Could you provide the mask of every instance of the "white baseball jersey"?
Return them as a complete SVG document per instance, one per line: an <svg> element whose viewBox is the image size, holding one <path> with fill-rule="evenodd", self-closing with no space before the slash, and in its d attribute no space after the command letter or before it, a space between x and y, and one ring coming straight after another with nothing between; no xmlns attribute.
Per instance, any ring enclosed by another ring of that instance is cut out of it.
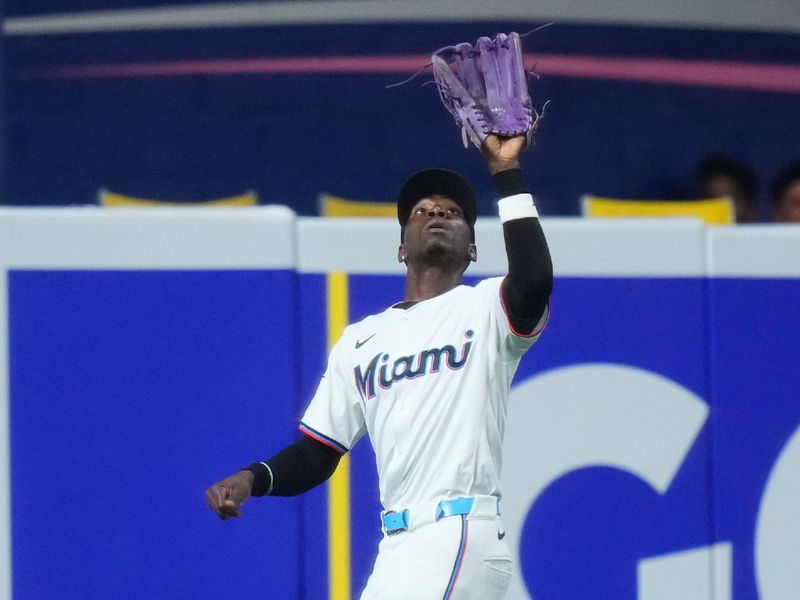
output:
<svg viewBox="0 0 800 600"><path fill-rule="evenodd" d="M330 354L327 369L299 427L306 434L345 453L368 431L376 455L382 505L388 510L401 510L410 505L463 496L490 495L500 497L499 486L509 387L522 355L537 339L547 320L547 309L532 335L515 334L506 316L501 296L502 278L490 278L473 287L464 285L405 309L393 307L347 327Z"/></svg>

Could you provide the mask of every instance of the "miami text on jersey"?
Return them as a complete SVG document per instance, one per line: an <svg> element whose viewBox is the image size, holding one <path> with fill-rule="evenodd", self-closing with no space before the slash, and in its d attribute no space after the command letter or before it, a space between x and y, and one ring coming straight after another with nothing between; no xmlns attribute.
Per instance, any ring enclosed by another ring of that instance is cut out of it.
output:
<svg viewBox="0 0 800 600"><path fill-rule="evenodd" d="M377 353L370 361L364 373L359 364L354 370L356 385L363 399L373 399L376 394L376 383L383 389L390 389L395 383L405 379L413 379L429 374L438 373L443 363L452 370L458 370L463 368L467 362L473 342L474 330L467 330L464 334L464 340L459 358L455 345L446 345L440 348L425 349L413 355L402 356L392 361L390 355L382 351Z"/></svg>

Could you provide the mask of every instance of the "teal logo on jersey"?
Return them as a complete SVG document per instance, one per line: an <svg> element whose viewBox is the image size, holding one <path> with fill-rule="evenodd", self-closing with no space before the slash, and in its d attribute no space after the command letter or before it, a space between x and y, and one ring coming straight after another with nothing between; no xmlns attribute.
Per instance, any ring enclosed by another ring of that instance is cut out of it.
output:
<svg viewBox="0 0 800 600"><path fill-rule="evenodd" d="M459 353L454 345L446 345L440 348L425 349L414 355L402 356L393 360L389 353L379 352L372 358L363 372L360 365L355 367L354 372L356 385L361 395L365 400L374 398L378 387L388 390L396 383L405 379L412 379L439 372L443 366L453 370L460 370L466 365L473 342L474 331L468 329L464 334L464 341Z"/></svg>

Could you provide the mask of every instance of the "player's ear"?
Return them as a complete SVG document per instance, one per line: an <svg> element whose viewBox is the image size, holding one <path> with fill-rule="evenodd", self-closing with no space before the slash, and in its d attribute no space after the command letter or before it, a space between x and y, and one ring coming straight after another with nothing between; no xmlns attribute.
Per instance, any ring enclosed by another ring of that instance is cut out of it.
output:
<svg viewBox="0 0 800 600"><path fill-rule="evenodd" d="M398 248L398 255L397 253L398 262L403 263L406 261L407 256L403 244L401 244Z"/></svg>
<svg viewBox="0 0 800 600"><path fill-rule="evenodd" d="M475 244L470 244L468 255L469 258L471 262L476 262L477 260L477 248Z"/></svg>

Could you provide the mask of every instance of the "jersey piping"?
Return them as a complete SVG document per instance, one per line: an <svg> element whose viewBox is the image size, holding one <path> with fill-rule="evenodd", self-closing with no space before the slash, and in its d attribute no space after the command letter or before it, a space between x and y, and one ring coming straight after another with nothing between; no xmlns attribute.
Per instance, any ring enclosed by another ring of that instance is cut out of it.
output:
<svg viewBox="0 0 800 600"><path fill-rule="evenodd" d="M345 446L332 438L325 435L314 429L302 422L301 421L298 427L301 432L315 440L328 446L340 453L343 454L347 453L349 449Z"/></svg>

